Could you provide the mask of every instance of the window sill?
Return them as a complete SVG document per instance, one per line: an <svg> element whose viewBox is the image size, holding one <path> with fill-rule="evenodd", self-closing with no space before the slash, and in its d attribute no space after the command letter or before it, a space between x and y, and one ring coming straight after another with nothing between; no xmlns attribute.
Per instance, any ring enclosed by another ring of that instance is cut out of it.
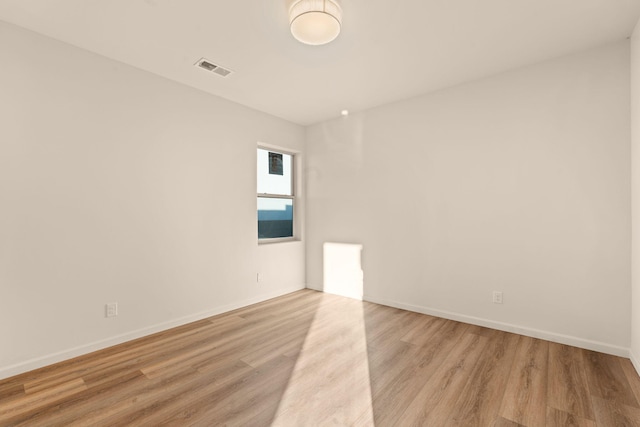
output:
<svg viewBox="0 0 640 427"><path fill-rule="evenodd" d="M288 237L284 238L270 238L258 239L258 245L266 245L271 244L284 243L301 242L301 240L295 237Z"/></svg>

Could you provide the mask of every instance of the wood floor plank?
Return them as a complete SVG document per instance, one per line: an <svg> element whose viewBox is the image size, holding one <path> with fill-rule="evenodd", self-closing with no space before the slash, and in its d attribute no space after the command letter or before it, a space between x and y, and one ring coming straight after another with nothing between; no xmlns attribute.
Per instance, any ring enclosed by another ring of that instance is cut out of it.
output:
<svg viewBox="0 0 640 427"><path fill-rule="evenodd" d="M454 404L458 397L460 391L471 375L479 356L485 347L487 339L476 334L465 334L462 338L454 347L447 358L417 394L402 415L398 420L398 425L409 426L446 425L451 418L455 408Z"/></svg>
<svg viewBox="0 0 640 427"><path fill-rule="evenodd" d="M493 425L495 427L527 427L520 424L510 420L508 420L502 417L498 417L498 418Z"/></svg>
<svg viewBox="0 0 640 427"><path fill-rule="evenodd" d="M555 343L549 343L549 363L547 405L577 417L591 420L595 419L590 396L583 357L583 352L573 347Z"/></svg>
<svg viewBox="0 0 640 427"><path fill-rule="evenodd" d="M547 408L546 427L597 427L596 422L592 420L583 418L567 412L548 406Z"/></svg>
<svg viewBox="0 0 640 427"><path fill-rule="evenodd" d="M546 399L548 356L548 342L533 338L521 336L519 340L518 348L509 379L503 398L500 414L503 418L528 426L544 426L546 417Z"/></svg>
<svg viewBox="0 0 640 427"><path fill-rule="evenodd" d="M457 409L453 412L448 424L452 426L488 426L492 424L498 415L506 386L516 354L519 336L504 332L484 330L480 335L489 339L485 350L481 356L478 363L469 380L463 389L455 405Z"/></svg>
<svg viewBox="0 0 640 427"><path fill-rule="evenodd" d="M414 313L397 309L398 313L388 318L385 322L375 324L367 319L365 319L367 340L367 345L371 348L383 348L391 342L398 341L404 333L400 332L405 327L411 327L418 321L420 316Z"/></svg>
<svg viewBox="0 0 640 427"><path fill-rule="evenodd" d="M295 368L292 373L289 386L278 408L278 420L290 420L293 424L308 425L307 413L317 413L316 421L321 423L326 417L334 417L342 423L350 424L362 412L361 405L365 402L370 405L370 392L366 336L363 319L348 319L343 316L336 320L336 327L323 333L324 329L317 324L312 325L309 335L302 351L297 355ZM324 317L324 313L320 312L319 318ZM328 357L332 363L325 363Z"/></svg>
<svg viewBox="0 0 640 427"><path fill-rule="evenodd" d="M11 400L17 400L21 398L25 395L25 391L24 386L22 383L10 381L3 382L5 383L0 382L0 405L7 402Z"/></svg>
<svg viewBox="0 0 640 427"><path fill-rule="evenodd" d="M248 317L256 313L274 314L287 307L295 307L299 308L305 306L313 307L321 302L329 299L324 293L316 292L308 293L309 292L295 292L288 294L249 306L240 308L214 317L209 320L212 322L217 323L219 319L228 316L240 316Z"/></svg>
<svg viewBox="0 0 640 427"><path fill-rule="evenodd" d="M617 357L605 354L587 350L582 350L583 356L585 360L585 370L589 384L589 388L592 395L606 400L614 400L622 404L638 408L640 407L627 378Z"/></svg>
<svg viewBox="0 0 640 427"><path fill-rule="evenodd" d="M593 403L596 421L598 426L635 427L640 426L640 409L623 404L616 400L606 399L594 396L593 399Z"/></svg>
<svg viewBox="0 0 640 427"><path fill-rule="evenodd" d="M304 290L149 336L0 381L0 426L40 427L162 425L199 426L223 425L264 426L350 425L382 427L396 425L529 427L534 426L640 426L640 379L630 361L626 359L342 297Z"/></svg>
<svg viewBox="0 0 640 427"><path fill-rule="evenodd" d="M285 353L293 350L302 348L309 330L310 325L314 320L313 316L309 318L300 318L293 322L285 328L275 337L270 337L269 342L254 348L249 351L238 353L238 357L250 366L257 367L264 363Z"/></svg>
<svg viewBox="0 0 640 427"><path fill-rule="evenodd" d="M104 382L98 387L88 388L85 392L76 394L65 399L61 402L55 402L35 408L23 415L15 425L22 427L44 426L49 427L66 427L74 423L83 422L89 426L93 413L102 418L115 411L120 407L129 405L130 400L136 399L142 387L149 384L140 371L132 371L127 375L120 376Z"/></svg>
<svg viewBox="0 0 640 427"><path fill-rule="evenodd" d="M371 371L371 378L372 408L375 424L379 426L392 426L403 414L424 385L447 359L454 346L463 338L469 326L465 324L443 320L437 323L438 328L428 329L431 331L429 344L420 347L405 343L412 346L409 356L396 361L383 351L378 354L373 353L373 360L370 367ZM358 420L364 422L369 416L364 412Z"/></svg>
<svg viewBox="0 0 640 427"><path fill-rule="evenodd" d="M397 341L383 350L372 348L368 348L368 362L371 373L371 394L375 398L389 389L390 385L402 375L402 371L408 366L415 366L415 362L419 356L419 351L417 347L411 344L401 341Z"/></svg>
<svg viewBox="0 0 640 427"><path fill-rule="evenodd" d="M161 417L176 411L190 399L196 399L207 390L218 389L243 377L252 371L252 368L243 363L239 362L235 364L224 365L203 375L197 371L187 372L171 377L158 378L150 381L145 379L147 383L135 385L128 390L128 399L122 399L100 407L95 407L77 420L79 426L85 421L91 421L91 425L100 426L127 425L141 425L141 420L147 417Z"/></svg>
<svg viewBox="0 0 640 427"><path fill-rule="evenodd" d="M25 384L35 385L42 382L54 384L67 377L83 378L88 387L93 387L118 375L126 375L130 372L138 369L138 365L145 360L153 360L161 358L170 351L177 352L181 351L185 348L185 344L210 332L206 325L213 327L209 322L200 321L188 325L179 327L174 330L162 332L154 335L136 340L84 356L79 357L67 362L61 362L59 370L50 371L51 367L46 367L26 374L20 377ZM96 354L101 356L96 358Z"/></svg>
<svg viewBox="0 0 640 427"><path fill-rule="evenodd" d="M159 337L159 346L152 343L145 343L140 347L139 352L135 352L133 347L120 353L113 354L90 369L84 369L82 375L88 387L97 387L115 377L128 374L133 371L140 370L146 366L167 363L176 358L180 359L180 355L186 352L192 351L196 354L200 353L199 348L220 337L221 331L209 323L202 323L200 327L181 334L172 341L169 336ZM237 326L237 322L225 322L221 324L231 334ZM150 372L150 376L159 375L159 371Z"/></svg>
<svg viewBox="0 0 640 427"><path fill-rule="evenodd" d="M469 325L469 327L468 332L482 336L485 336L490 338L494 336L495 330L493 329L475 325Z"/></svg>
<svg viewBox="0 0 640 427"><path fill-rule="evenodd" d="M30 394L25 394L24 398L17 401L0 404L0 421L13 423L16 418L24 414L38 409L39 407L62 401L66 398L86 390L86 385L82 379L75 379L65 383L57 384L49 388Z"/></svg>
<svg viewBox="0 0 640 427"><path fill-rule="evenodd" d="M46 377L48 382L57 377L68 375L70 371L75 373L82 377L89 372L101 370L105 367L114 367L114 360L124 360L129 361L133 356L148 355L155 357L154 351L169 343L173 344L177 341L188 338L192 333L199 333L203 325L210 323L206 320L196 322L178 327L170 330L157 333L92 353L74 358L63 362L45 367L21 375L15 378L24 383L32 381L39 381Z"/></svg>
<svg viewBox="0 0 640 427"><path fill-rule="evenodd" d="M339 359L331 370L324 370L316 375L314 389L302 388L303 392L294 385L288 387L279 407L277 419L279 424L300 425L310 425L309 414L315 414L312 419L319 425L351 425L364 411L371 408L370 383L366 349L364 345L360 350L351 351L339 356ZM292 375L293 382L298 383L301 376L309 377L308 369L299 377L301 371L295 370ZM302 371L306 368L301 366Z"/></svg>
<svg viewBox="0 0 640 427"><path fill-rule="evenodd" d="M224 359L239 359L254 349L266 349L273 341L273 337L265 332L277 326L285 331L280 336L292 330L296 331L300 330L299 341L303 339L304 329L305 317L300 317L292 327L286 327L282 320L274 322L273 320L261 323L252 323L244 324L242 328L230 330L224 337L212 337L208 340L197 343L188 347L184 347L178 352L173 351L169 353L159 361L155 361L151 364L143 366L141 369L148 377L152 378L161 375L171 374L172 370L179 370L186 363L193 367L197 367L208 360L217 358Z"/></svg>
<svg viewBox="0 0 640 427"><path fill-rule="evenodd" d="M417 346L424 346L428 344L432 336L444 326L452 322L445 319L439 318L430 319L425 325L423 329L419 330L413 329L402 337L402 340ZM467 326L464 330L468 329L468 324Z"/></svg>
<svg viewBox="0 0 640 427"><path fill-rule="evenodd" d="M629 359L618 358L626 378L632 390L637 401L640 403L640 377L636 371L632 363Z"/></svg>
<svg viewBox="0 0 640 427"><path fill-rule="evenodd" d="M437 317L426 315L422 315L416 323L409 328L403 328L403 334L399 339L408 343L412 343L416 344L413 340L424 337L431 323L432 323L438 319Z"/></svg>
<svg viewBox="0 0 640 427"><path fill-rule="evenodd" d="M152 411L147 410L138 412L119 420L144 425L224 425L243 425L237 421L248 415L246 411L250 411L259 400L258 396L269 391L280 394L280 389L288 380L288 375L296 362L286 357L281 357L258 369L252 368L234 381L229 381L219 384L212 382L199 384L187 393L182 394L173 399L165 401L162 406L153 405Z"/></svg>

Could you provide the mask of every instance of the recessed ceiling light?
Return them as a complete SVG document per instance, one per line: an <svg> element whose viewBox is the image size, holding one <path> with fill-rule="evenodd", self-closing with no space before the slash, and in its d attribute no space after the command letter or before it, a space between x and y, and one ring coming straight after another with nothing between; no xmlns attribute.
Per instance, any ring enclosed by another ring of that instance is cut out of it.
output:
<svg viewBox="0 0 640 427"><path fill-rule="evenodd" d="M342 116L347 116L349 115L349 111L345 109L346 110L342 110L341 113Z"/></svg>

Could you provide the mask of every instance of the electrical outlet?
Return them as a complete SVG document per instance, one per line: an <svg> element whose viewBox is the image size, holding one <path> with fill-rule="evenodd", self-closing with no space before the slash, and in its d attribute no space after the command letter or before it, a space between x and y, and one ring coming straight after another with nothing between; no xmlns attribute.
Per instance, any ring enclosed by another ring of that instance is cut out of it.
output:
<svg viewBox="0 0 640 427"><path fill-rule="evenodd" d="M256 277L256 281L259 282L260 282L260 273L257 273Z"/></svg>
<svg viewBox="0 0 640 427"><path fill-rule="evenodd" d="M499 291L493 291L493 303L498 304L502 304L503 302L503 293Z"/></svg>
<svg viewBox="0 0 640 427"><path fill-rule="evenodd" d="M106 317L114 317L118 315L118 304L116 303L108 303L110 304L106 304L105 309L106 307Z"/></svg>

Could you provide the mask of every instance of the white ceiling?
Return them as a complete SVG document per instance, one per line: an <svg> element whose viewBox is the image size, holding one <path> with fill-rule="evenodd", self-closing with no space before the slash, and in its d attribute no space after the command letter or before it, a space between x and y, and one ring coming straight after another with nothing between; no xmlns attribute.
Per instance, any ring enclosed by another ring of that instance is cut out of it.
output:
<svg viewBox="0 0 640 427"><path fill-rule="evenodd" d="M302 125L337 117L342 109L356 111L414 96L525 65L624 39L630 35L640 15L640 0L343 0L343 32L333 43L323 46L306 46L293 39L288 30L287 4L292 0L0 0L0 19L117 60ZM233 76L222 78L193 66L202 56L233 71Z"/></svg>

